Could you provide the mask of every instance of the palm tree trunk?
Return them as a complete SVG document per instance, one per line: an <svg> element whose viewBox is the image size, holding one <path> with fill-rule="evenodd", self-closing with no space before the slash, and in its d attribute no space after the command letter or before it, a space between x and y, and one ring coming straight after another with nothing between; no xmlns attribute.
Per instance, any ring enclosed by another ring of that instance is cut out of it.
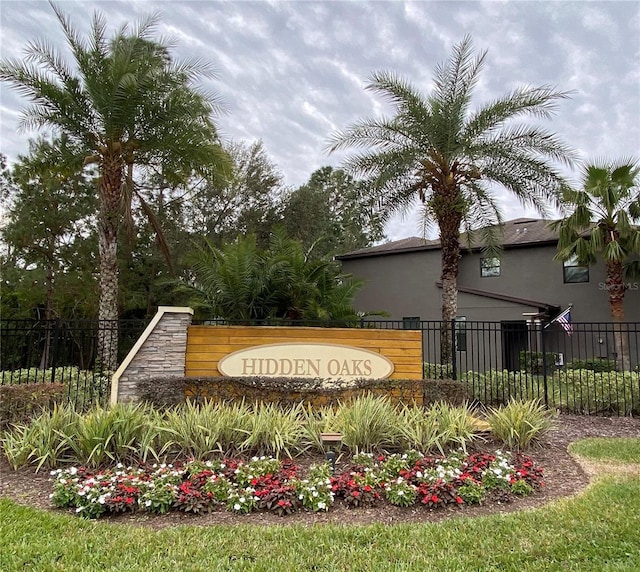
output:
<svg viewBox="0 0 640 572"><path fill-rule="evenodd" d="M613 324L617 366L619 371L630 371L630 360L624 312L624 305L625 287L623 279L623 271L622 262L618 261L611 261L607 263L606 289L608 293L610 308Z"/></svg>
<svg viewBox="0 0 640 572"><path fill-rule="evenodd" d="M441 345L441 364L445 366L451 364L454 357L452 339L452 324L457 315L457 282L460 252L459 239L460 218L457 213L451 212L449 216L439 222L441 246L441 271L442 293L442 316Z"/></svg>
<svg viewBox="0 0 640 572"><path fill-rule="evenodd" d="M100 291L99 304L98 359L102 368L114 372L117 366L118 330L118 265L117 258L118 232L120 224L121 202L123 174L123 163L119 156L105 155L102 161L102 177L99 183L99 194L100 208L98 226L99 252L99 285Z"/></svg>

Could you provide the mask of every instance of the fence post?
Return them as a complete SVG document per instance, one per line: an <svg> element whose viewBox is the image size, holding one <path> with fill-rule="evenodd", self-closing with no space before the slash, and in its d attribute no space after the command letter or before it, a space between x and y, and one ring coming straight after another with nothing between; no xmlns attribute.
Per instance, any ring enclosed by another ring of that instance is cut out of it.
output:
<svg viewBox="0 0 640 572"><path fill-rule="evenodd" d="M543 380L544 400L545 406L548 410L549 405L548 402L548 390L547 367L547 357L545 341L546 325L542 322L541 337L542 360L543 374Z"/></svg>
<svg viewBox="0 0 640 572"><path fill-rule="evenodd" d="M457 373L456 354L457 350L456 343L457 342L456 335L456 321L454 318L451 322L452 333L451 338L451 351L452 373L452 378L455 382L457 379Z"/></svg>
<svg viewBox="0 0 640 572"><path fill-rule="evenodd" d="M54 322L54 328L53 341L51 345L51 365L52 369L51 378L51 383L55 383L58 349L58 345L60 326L60 318L56 318Z"/></svg>

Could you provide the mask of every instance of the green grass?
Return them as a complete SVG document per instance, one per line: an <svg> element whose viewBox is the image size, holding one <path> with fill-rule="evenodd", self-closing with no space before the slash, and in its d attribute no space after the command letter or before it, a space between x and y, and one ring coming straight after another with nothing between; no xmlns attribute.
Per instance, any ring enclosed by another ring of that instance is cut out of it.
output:
<svg viewBox="0 0 640 572"><path fill-rule="evenodd" d="M455 518L436 524L349 526L217 526L204 527L184 526L156 531L146 528L87 521L69 515L44 512L19 506L5 499L0 500L0 562L5 572L21 570L54 571L108 570L145 571L176 569L186 571L241 570L245 571L366 570L512 570L520 572L547 570L639 570L640 560L640 478L609 477L601 480L579 497L560 501L538 510L476 518Z"/></svg>
<svg viewBox="0 0 640 572"><path fill-rule="evenodd" d="M101 570L150 572L167 569L186 571L342 571L433 570L462 571L640 571L640 476L611 475L601 478L578 497L564 499L535 510L476 518L458 517L438 523L402 525L338 526L334 525L298 526L182 526L160 530L85 520L66 514L46 512L20 506L6 499L0 499L0 568L5 572L28 570L43 572L62 570L71 572ZM640 439L586 439L571 445L572 452L593 458L637 463L640 456Z"/></svg>
<svg viewBox="0 0 640 572"><path fill-rule="evenodd" d="M584 457L588 457L601 460L614 461L621 463L640 463L640 438L589 438L580 440L570 444L569 451L574 454Z"/></svg>

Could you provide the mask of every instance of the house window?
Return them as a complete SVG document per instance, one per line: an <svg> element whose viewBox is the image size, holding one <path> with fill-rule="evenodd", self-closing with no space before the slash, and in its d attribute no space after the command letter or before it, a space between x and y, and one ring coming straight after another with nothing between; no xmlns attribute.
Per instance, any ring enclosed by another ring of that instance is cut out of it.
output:
<svg viewBox="0 0 640 572"><path fill-rule="evenodd" d="M467 336L466 317L456 317L455 320L455 335L456 351L467 351Z"/></svg>
<svg viewBox="0 0 640 572"><path fill-rule="evenodd" d="M402 317L403 325L403 329L410 330L421 330L421 322L420 317Z"/></svg>
<svg viewBox="0 0 640 572"><path fill-rule="evenodd" d="M563 262L563 275L564 283L584 283L589 282L589 270L588 266L579 264L577 256L574 256Z"/></svg>
<svg viewBox="0 0 640 572"><path fill-rule="evenodd" d="M481 277L495 277L500 276L501 262L499 258L495 257L489 257L480 259L481 265Z"/></svg>

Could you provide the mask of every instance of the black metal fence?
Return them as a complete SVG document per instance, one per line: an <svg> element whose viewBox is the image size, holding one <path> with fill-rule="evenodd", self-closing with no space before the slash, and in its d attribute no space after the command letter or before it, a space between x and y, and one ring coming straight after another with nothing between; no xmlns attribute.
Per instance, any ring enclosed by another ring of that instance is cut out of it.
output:
<svg viewBox="0 0 640 572"><path fill-rule="evenodd" d="M470 398L479 403L490 406L506 403L512 398L539 399L550 408L572 413L596 415L640 415L640 323L573 323L565 330L559 323L548 324L532 321L481 322L458 320L448 323L414 319L399 321L362 319L354 322L317 323L305 322L297 325L316 326L422 330L425 383L426 390L430 379L454 379L466 384ZM1 383L60 382L65 384L69 400L80 407L109 398L111 373L99 364L97 348L98 333L106 327L95 321L67 321L1 320L0 325L0 357ZM145 321L121 321L111 329L118 338L119 362L124 358L146 326ZM449 351L442 347L443 331L448 331L452 346ZM269 321L251 325L286 325L281 321ZM230 324L239 322L211 321L208 324Z"/></svg>
<svg viewBox="0 0 640 572"><path fill-rule="evenodd" d="M118 341L118 362L124 358L146 327L146 322L141 320L128 320L109 322L93 320L57 320L0 320L0 384L41 383L63 383L68 400L78 408L85 408L96 402L104 403L108 400L112 372L102 365L98 356L98 333Z"/></svg>
<svg viewBox="0 0 640 572"><path fill-rule="evenodd" d="M421 322L426 378L448 377L466 383L471 396L480 403L491 406L507 403L511 398L540 399L550 408L570 413L597 415L640 415L640 323L572 323L563 328L562 324L520 321L480 322L456 320L448 325L453 347L445 364L441 358L442 322Z"/></svg>

